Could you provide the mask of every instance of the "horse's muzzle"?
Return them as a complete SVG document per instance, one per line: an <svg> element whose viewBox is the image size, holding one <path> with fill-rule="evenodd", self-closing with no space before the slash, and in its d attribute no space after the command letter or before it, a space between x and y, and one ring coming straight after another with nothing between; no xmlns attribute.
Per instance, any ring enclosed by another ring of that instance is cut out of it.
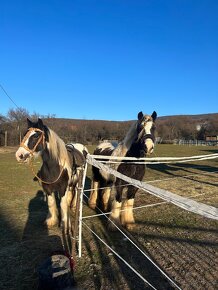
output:
<svg viewBox="0 0 218 290"><path fill-rule="evenodd" d="M148 138L148 140L147 138L145 142L146 150L148 155L152 154L154 149L154 143L152 139Z"/></svg>
<svg viewBox="0 0 218 290"><path fill-rule="evenodd" d="M16 153L15 155L18 162L20 162L24 163L28 162L28 160L30 156L29 152L22 150L24 148L19 148Z"/></svg>

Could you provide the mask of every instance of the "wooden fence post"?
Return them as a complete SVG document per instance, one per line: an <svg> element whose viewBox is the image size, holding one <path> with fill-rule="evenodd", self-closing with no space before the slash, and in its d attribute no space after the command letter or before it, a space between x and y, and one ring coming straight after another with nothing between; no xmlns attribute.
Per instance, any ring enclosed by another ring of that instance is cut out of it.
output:
<svg viewBox="0 0 218 290"><path fill-rule="evenodd" d="M5 131L5 147L7 147L8 142L7 138L8 140L8 133L9 132Z"/></svg>

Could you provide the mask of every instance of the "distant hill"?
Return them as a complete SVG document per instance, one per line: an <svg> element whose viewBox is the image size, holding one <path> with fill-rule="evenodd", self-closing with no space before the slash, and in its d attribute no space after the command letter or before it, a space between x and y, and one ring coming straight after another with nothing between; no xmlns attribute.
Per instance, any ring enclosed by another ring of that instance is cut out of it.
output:
<svg viewBox="0 0 218 290"><path fill-rule="evenodd" d="M48 124L48 126L56 128L56 125L60 126L60 125L69 127L68 126L73 128L75 125L75 128L82 126L89 125L100 127L108 126L115 126L122 125L127 126L131 124L134 120L119 121L103 120L96 120L76 119L54 118L47 118L49 119L44 119L44 122ZM157 123L161 123L163 122L175 120L180 121L186 120L186 122L195 123L204 123L210 121L217 121L218 123L218 113L211 113L209 114L187 115L178 115L162 116L158 116L157 121Z"/></svg>
<svg viewBox="0 0 218 290"><path fill-rule="evenodd" d="M192 120L206 121L208 120L215 119L215 117L218 121L218 113L212 113L208 114L204 114L190 115L178 115L164 116L160 116L159 118L160 120L164 120L172 118L184 118L184 117L189 119Z"/></svg>
<svg viewBox="0 0 218 290"><path fill-rule="evenodd" d="M95 144L102 140L122 140L126 134L129 128L134 120L121 121L99 120L70 119L58 118L43 118L44 123L52 129L66 142L80 142L84 144ZM160 137L159 139L165 142L169 142L176 139L187 139L185 140L193 139L204 140L208 136L218 136L218 113L211 114L187 115L162 116L158 117L156 123L157 130L156 131L156 136ZM5 133L7 130L8 138L8 146L18 145L20 140L19 136L22 136L26 130L26 121L24 120L19 123L20 132L18 129L18 124L16 121L12 122L5 122L1 124L0 131L0 146L5 145Z"/></svg>
<svg viewBox="0 0 218 290"><path fill-rule="evenodd" d="M183 118L187 118L191 120L202 120L204 121L214 119L216 118L218 121L218 113L211 113L209 114L205 114L187 115L178 115L162 116L158 116L158 120L164 120L178 118L178 119ZM87 122L92 123L96 123L100 122L107 123L120 123L133 122L134 120L119 121L103 120L99 120L91 119L93 120L82 119L78 119L60 118L48 118L43 120L50 122L48 123L55 121L67 122L76 124L87 123Z"/></svg>
<svg viewBox="0 0 218 290"><path fill-rule="evenodd" d="M72 119L63 119L55 118L53 119L45 119L44 122L49 126L60 133L65 139L70 140L84 142L95 142L104 139L111 139L122 140L134 120L120 121L94 120ZM193 139L197 138L204 139L205 135L216 134L218 135L218 113L214 113L212 114L184 115L162 116L158 117L156 122L157 126L157 135L163 139L170 140L181 138L188 139ZM197 132L197 127L199 128Z"/></svg>

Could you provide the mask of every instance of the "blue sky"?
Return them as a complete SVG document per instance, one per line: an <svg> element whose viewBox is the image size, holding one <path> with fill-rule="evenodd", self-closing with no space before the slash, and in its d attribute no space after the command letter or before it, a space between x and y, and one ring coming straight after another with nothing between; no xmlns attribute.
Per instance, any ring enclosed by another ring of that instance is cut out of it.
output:
<svg viewBox="0 0 218 290"><path fill-rule="evenodd" d="M0 83L18 106L26 108L30 113L36 112L40 114L56 114L57 117L87 119L122 120L135 119L138 112L151 113L156 110L159 116L169 115L213 113L218 112L218 1L206 0L155 0L132 1L124 0L47 0L15 1L1 1L0 8ZM6 114L9 109L15 107L0 89L0 114Z"/></svg>

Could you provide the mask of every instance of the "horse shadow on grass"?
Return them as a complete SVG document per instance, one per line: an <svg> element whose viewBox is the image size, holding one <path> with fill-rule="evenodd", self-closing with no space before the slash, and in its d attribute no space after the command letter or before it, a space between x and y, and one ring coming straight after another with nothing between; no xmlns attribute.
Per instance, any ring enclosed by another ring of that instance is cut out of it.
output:
<svg viewBox="0 0 218 290"><path fill-rule="evenodd" d="M23 232L22 241L26 241L31 239L37 240L35 239L40 240L41 236L43 239L48 236L48 229L45 223L44 222L46 218L48 210L47 203L47 198L43 191L39 190L34 197L30 200L28 208L28 218Z"/></svg>
<svg viewBox="0 0 218 290"><path fill-rule="evenodd" d="M57 252L63 252L63 247L61 237L57 234L49 234L49 232L45 221L48 211L47 202L47 198L43 191L39 190L34 197L30 200L28 210L28 218L23 232L22 241L22 246L24 250L25 254L26 271L25 275L29 274L30 277L32 277L34 285L33 284L33 289L40 289L38 285L38 269L42 262L46 259L52 255ZM25 290L25 284L23 288ZM29 284L30 289L31 288Z"/></svg>
<svg viewBox="0 0 218 290"><path fill-rule="evenodd" d="M1 243L0 252L0 290L15 289L19 289L20 281L19 279L20 275L20 258L21 260L20 247L19 243L20 235L19 231L16 226L13 225L10 220L10 216L7 216L4 211L0 211L0 245Z"/></svg>

